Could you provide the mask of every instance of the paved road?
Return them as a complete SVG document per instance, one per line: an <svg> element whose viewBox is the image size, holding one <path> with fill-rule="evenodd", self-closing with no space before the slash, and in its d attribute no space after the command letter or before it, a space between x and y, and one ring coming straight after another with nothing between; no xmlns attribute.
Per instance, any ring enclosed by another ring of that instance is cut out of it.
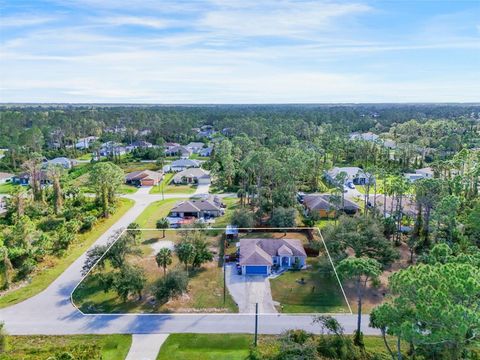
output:
<svg viewBox="0 0 480 360"><path fill-rule="evenodd" d="M85 259L84 253L45 290L39 294L16 305L0 310L0 320L5 322L7 331L13 335L43 334L47 335L62 334L98 334L121 333L134 334L195 332L200 333L252 333L254 329L254 315L238 314L206 314L184 315L179 314L157 315L83 315L70 303L70 295L75 286L81 281L81 269ZM284 330L292 328L302 328L306 330L318 332L319 328L311 324L311 316L297 316L273 314L260 316L259 323L259 329L260 333L277 334ZM141 191L136 194L131 194L124 197L135 200L135 205L97 240L95 244L105 244L116 231L127 226L151 203L161 199L163 195L150 195L145 191ZM340 315L336 318L341 322L347 333L351 333L355 329L356 319L353 315ZM368 316L364 316L364 326L363 330L365 334L379 334L377 330L365 327L368 323ZM165 195L165 198L188 198L186 194Z"/></svg>

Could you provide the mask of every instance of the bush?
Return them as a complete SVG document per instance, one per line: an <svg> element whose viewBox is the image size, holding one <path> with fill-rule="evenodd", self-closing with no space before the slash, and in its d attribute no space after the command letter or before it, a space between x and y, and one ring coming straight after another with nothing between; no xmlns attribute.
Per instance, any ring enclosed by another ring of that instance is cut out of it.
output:
<svg viewBox="0 0 480 360"><path fill-rule="evenodd" d="M294 227L296 224L295 220L296 214L296 210L293 208L283 208L273 208L272 215L270 221L270 225L273 227L283 228Z"/></svg>
<svg viewBox="0 0 480 360"><path fill-rule="evenodd" d="M33 258L27 258L18 269L16 277L16 280L22 280L24 279L31 273L35 270L37 263Z"/></svg>
<svg viewBox="0 0 480 360"><path fill-rule="evenodd" d="M250 228L254 226L254 215L248 209L244 208L240 208L240 209L235 210L232 216L232 220L231 223L236 226L240 228Z"/></svg>
<svg viewBox="0 0 480 360"><path fill-rule="evenodd" d="M175 298L181 295L187 291L188 283L189 279L187 274L184 270L176 269L169 272L162 278L158 279L154 286L154 292L156 299L162 302L166 302L171 299Z"/></svg>
<svg viewBox="0 0 480 360"><path fill-rule="evenodd" d="M81 233L82 232L90 231L93 227L97 219L95 216L91 215L88 215L82 218L82 223L80 229Z"/></svg>

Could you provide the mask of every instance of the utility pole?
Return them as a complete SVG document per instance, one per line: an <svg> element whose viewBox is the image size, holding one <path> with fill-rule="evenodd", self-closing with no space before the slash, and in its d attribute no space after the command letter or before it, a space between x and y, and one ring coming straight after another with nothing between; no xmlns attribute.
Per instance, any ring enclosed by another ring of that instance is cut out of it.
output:
<svg viewBox="0 0 480 360"><path fill-rule="evenodd" d="M254 346L257 347L258 337L258 303L256 303L255 306L255 333L254 342Z"/></svg>
<svg viewBox="0 0 480 360"><path fill-rule="evenodd" d="M224 306L226 302L226 266L225 262L226 260L226 256L224 256L223 263L223 302Z"/></svg>

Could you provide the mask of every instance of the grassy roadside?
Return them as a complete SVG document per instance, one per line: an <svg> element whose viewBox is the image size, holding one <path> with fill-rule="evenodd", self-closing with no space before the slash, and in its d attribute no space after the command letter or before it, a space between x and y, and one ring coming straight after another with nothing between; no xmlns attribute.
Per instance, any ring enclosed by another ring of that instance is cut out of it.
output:
<svg viewBox="0 0 480 360"><path fill-rule="evenodd" d="M66 352L71 354L77 359L87 359L117 360L125 359L131 345L132 339L131 335L73 335L69 336L7 336L7 346L6 351L0 354L0 360L9 360L20 359L27 360L48 359L53 356Z"/></svg>
<svg viewBox="0 0 480 360"><path fill-rule="evenodd" d="M156 227L156 221L161 218L168 216L170 211L176 202L180 201L182 199L165 199L167 200L162 200L151 203L137 218L135 221L139 224L141 228L150 228L152 229Z"/></svg>
<svg viewBox="0 0 480 360"><path fill-rule="evenodd" d="M249 348L253 341L253 335L249 334L174 334L170 335L162 346L156 360L246 360ZM368 352L382 353L387 354L382 338L379 336L364 336L365 347ZM396 340L392 337L388 337L388 341L394 349ZM260 342L268 336L265 335L259 335Z"/></svg>
<svg viewBox="0 0 480 360"><path fill-rule="evenodd" d="M0 299L0 308L2 308L18 303L31 297L39 293L45 289L101 236L106 231L116 222L133 206L134 202L128 199L120 199L117 211L110 218L102 220L90 231L84 234L80 234L75 242L69 249L66 256L55 260L49 268L39 271L33 278L31 282L27 285L4 295Z"/></svg>

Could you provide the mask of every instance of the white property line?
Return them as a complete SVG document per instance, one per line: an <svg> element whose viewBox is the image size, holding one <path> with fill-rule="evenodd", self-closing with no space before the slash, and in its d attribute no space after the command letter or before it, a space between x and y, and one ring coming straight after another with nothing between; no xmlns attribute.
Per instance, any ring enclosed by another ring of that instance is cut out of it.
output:
<svg viewBox="0 0 480 360"><path fill-rule="evenodd" d="M126 231L163 231L202 230L226 230L226 228L188 228L174 229L170 228L166 229L148 228L144 228L132 229L124 228L114 240L102 255L90 268L73 289L70 295L70 301L73 307L84 316L156 316L160 317L165 316L196 316L200 315L205 316L223 316L227 315L242 316L250 316L255 314L253 313L203 313L199 312L185 313L101 313L85 313L77 306L73 300L73 294L80 285L97 265L101 261L111 248L120 238ZM319 228L315 227L299 227L271 228L267 227L265 228L236 228L236 230L273 230L277 232L281 232L284 230L317 230L319 234L324 246L342 292L350 312L350 314L353 314L352 310L348 301L344 290L339 278L325 242ZM291 316L314 316L319 314L336 316L341 315L345 315L345 313L290 313L286 314L278 313L259 313L259 315L278 316L286 315Z"/></svg>
<svg viewBox="0 0 480 360"><path fill-rule="evenodd" d="M335 267L332 260L329 252L322 234L319 228L317 228L319 234L321 238L325 248L326 252L331 264L341 289L346 302L351 314L352 316L353 314L353 312L347 298L346 294L342 285L339 277Z"/></svg>

